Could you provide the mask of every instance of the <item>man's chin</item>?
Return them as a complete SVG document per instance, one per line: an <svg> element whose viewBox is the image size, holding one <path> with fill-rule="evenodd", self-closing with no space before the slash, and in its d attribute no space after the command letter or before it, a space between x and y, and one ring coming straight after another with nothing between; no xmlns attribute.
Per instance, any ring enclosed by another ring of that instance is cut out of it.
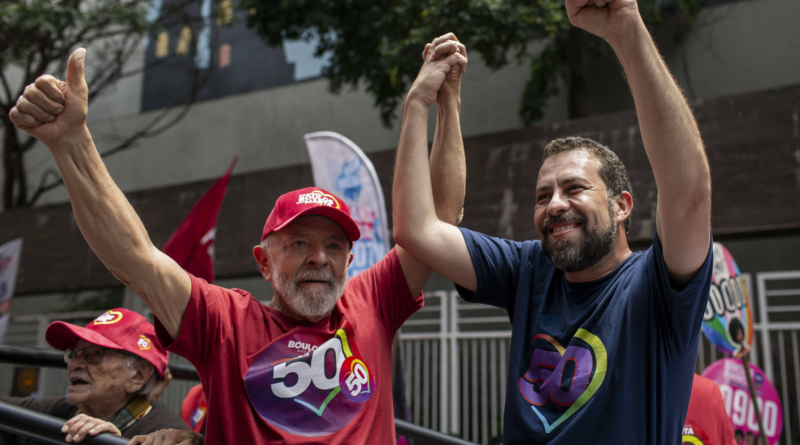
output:
<svg viewBox="0 0 800 445"><path fill-rule="evenodd" d="M87 398L89 393L88 388L84 388L74 389L68 388L67 393L66 399L67 403L74 406L83 403Z"/></svg>

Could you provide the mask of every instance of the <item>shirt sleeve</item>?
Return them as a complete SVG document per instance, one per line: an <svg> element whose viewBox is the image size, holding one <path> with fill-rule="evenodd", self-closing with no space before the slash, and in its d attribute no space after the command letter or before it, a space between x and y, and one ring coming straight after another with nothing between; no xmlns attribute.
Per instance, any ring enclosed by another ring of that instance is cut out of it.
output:
<svg viewBox="0 0 800 445"><path fill-rule="evenodd" d="M468 248L476 274L478 287L476 292L472 292L456 283L456 289L464 300L472 302L485 304L506 309L513 308L523 249L523 243L489 236L481 233L472 231L464 228L460 228Z"/></svg>
<svg viewBox="0 0 800 445"><path fill-rule="evenodd" d="M72 417L71 411L77 411L77 407L67 405L65 397L49 397L45 398L23 397L12 397L0 396L0 401L43 413L48 414L67 419Z"/></svg>
<svg viewBox="0 0 800 445"><path fill-rule="evenodd" d="M353 298L360 298L367 307L375 310L377 316L390 331L390 334L394 334L410 316L424 305L424 298L422 292L415 296L411 294L398 257L394 247L382 260L349 281L345 292Z"/></svg>
<svg viewBox="0 0 800 445"><path fill-rule="evenodd" d="M209 284L204 280L189 274L191 281L192 289L189 301L180 326L178 337L174 340L156 317L154 317L154 324L157 337L162 346L166 349L188 359L196 368L208 362L207 358L212 357L213 352L219 345L234 339L234 314L238 311L246 311L251 299L236 291Z"/></svg>
<svg viewBox="0 0 800 445"><path fill-rule="evenodd" d="M660 240L654 230L653 249L654 275L653 284L654 288L656 316L666 340L667 353L674 359L679 359L690 353L696 354L704 311L708 300L712 278L713 254L713 239L709 243L709 252L705 261L695 277L690 283L680 290L674 288L670 282Z"/></svg>

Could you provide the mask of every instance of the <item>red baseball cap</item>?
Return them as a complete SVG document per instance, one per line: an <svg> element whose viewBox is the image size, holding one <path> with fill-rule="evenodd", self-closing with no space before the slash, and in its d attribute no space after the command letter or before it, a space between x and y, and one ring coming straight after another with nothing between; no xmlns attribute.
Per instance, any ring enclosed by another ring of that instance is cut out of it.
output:
<svg viewBox="0 0 800 445"><path fill-rule="evenodd" d="M314 187L310 187L290 192L280 196L277 201L267 220L262 233L262 241L272 232L280 231L300 216L311 215L317 215L326 217L337 223L343 230L352 243L360 238L360 230L350 215L350 210L346 203L334 195L322 189Z"/></svg>
<svg viewBox="0 0 800 445"><path fill-rule="evenodd" d="M60 321L53 322L48 327L45 334L46 340L53 348L60 350L74 347L79 338L90 343L111 349L122 350L132 353L150 362L161 377L166 369L168 362L168 352L164 350L156 338L154 327L141 314L122 308L117 308L105 312L87 325L83 327Z"/></svg>

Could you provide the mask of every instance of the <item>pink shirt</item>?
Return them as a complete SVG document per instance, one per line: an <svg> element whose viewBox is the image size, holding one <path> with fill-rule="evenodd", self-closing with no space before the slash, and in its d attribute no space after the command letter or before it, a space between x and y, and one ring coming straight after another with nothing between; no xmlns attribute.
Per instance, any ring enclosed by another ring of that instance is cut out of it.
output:
<svg viewBox="0 0 800 445"><path fill-rule="evenodd" d="M394 248L383 260L348 282L343 295L330 315L315 323L294 320L259 302L246 291L218 287L192 276L192 292L177 339L173 340L157 319L155 325L159 340L169 350L189 359L197 369L208 399L206 442L212 444L241 444L245 443L296 444L324 443L329 444L395 444L391 373L391 348L393 336L407 318L423 305L423 295L411 296Z"/></svg>

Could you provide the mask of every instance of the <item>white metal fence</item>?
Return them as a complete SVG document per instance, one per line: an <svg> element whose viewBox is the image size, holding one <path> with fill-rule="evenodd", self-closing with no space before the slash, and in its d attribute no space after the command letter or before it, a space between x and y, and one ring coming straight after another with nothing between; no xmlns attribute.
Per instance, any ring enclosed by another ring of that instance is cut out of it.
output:
<svg viewBox="0 0 800 445"><path fill-rule="evenodd" d="M477 443L484 443L501 434L502 414L504 406L508 356L511 327L505 310L464 302L455 291L426 292L426 305L404 324L401 334L406 381L413 421L419 425L458 436Z"/></svg>
<svg viewBox="0 0 800 445"><path fill-rule="evenodd" d="M426 306L407 321L401 331L406 382L414 423L478 443L485 444L501 433L511 326L505 311L482 305L466 303L453 291L426 292ZM753 306L756 332L752 357L753 363L763 368L781 396L783 408L783 430L779 444L784 445L800 444L800 329L800 271L760 273L756 275L757 293L753 293L752 276L743 274ZM702 335L696 371L702 372L706 366L724 356Z"/></svg>

